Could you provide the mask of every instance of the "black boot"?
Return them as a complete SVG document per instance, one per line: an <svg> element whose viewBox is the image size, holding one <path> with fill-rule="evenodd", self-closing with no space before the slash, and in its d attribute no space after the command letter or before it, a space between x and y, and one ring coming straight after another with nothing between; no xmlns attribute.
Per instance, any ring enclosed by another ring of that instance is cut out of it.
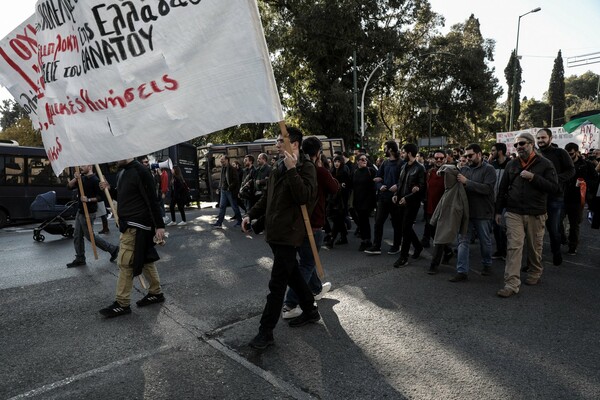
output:
<svg viewBox="0 0 600 400"><path fill-rule="evenodd" d="M104 216L102 218L101 216L102 225L103 229L98 233L100 234L107 234L110 232L109 230L107 218L108 217Z"/></svg>
<svg viewBox="0 0 600 400"><path fill-rule="evenodd" d="M438 265L434 263L432 263L429 268L427 272L430 275L434 275L438 273L439 272Z"/></svg>

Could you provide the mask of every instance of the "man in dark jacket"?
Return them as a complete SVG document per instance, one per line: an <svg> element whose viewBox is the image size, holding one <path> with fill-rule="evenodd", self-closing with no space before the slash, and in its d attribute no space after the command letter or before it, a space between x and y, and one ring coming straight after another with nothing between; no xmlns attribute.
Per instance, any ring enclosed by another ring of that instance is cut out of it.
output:
<svg viewBox="0 0 600 400"><path fill-rule="evenodd" d="M402 229L402 239L400 256L393 266L397 268L408 264L408 257L411 244L414 248L413 259L418 258L423 249L423 245L420 242L413 228L421 202L425 193L425 168L417 161L416 156L418 152L418 147L414 144L410 143L403 146L403 150L405 154L405 162L402 167L397 185L398 189L392 201L398 204Z"/></svg>
<svg viewBox="0 0 600 400"><path fill-rule="evenodd" d="M469 227L466 235L459 234L456 273L449 281L454 282L467 281L470 267L470 240L475 231L479 239L482 264L482 275L486 276L491 274L492 254L492 221L494 217L494 189L496 181L496 171L491 165L484 161L481 147L477 144L471 144L466 147L464 155L468 161L468 165L460 169L460 173L457 178L459 183L464 185L469 205Z"/></svg>
<svg viewBox="0 0 600 400"><path fill-rule="evenodd" d="M130 300L134 277L142 272L149 282L148 294L136 303L138 307L164 302L165 298L162 292L158 273L154 263L159 257L154 249L154 244L164 242L164 222L161 215L153 177L148 169L132 158L118 162L119 167L124 169L118 177L117 188L117 194L120 237L120 247L118 260L119 272L116 293L116 302L99 311L106 319L131 313ZM99 186L103 189L109 185L103 181Z"/></svg>
<svg viewBox="0 0 600 400"><path fill-rule="evenodd" d="M267 183L271 170L271 166L269 165L267 153L260 153L257 159L258 166L256 170L255 183L255 192L254 194L257 200L262 196L263 192L266 188Z"/></svg>
<svg viewBox="0 0 600 400"><path fill-rule="evenodd" d="M547 209L548 217L546 224L549 233L551 249L553 256L553 264L558 265L562 264L561 240L561 219L564 214L564 192L567 181L574 176L575 172L573 162L565 150L552 145L552 131L547 128L542 128L536 133L537 143L542 156L550 160L553 164L557 173L559 187L556 193L549 194L547 202Z"/></svg>
<svg viewBox="0 0 600 400"><path fill-rule="evenodd" d="M547 215L547 199L549 194L555 193L558 189L558 180L555 168L549 160L535 153L535 139L531 133L523 132L516 136L514 145L517 150L518 158L511 160L507 165L499 189L498 197L496 203L496 221L499 225L502 220L502 212L506 209L505 220L507 231L507 250L504 279L506 285L496 293L501 297L509 297L519 292L521 281L520 277L522 253L525 240L527 244L529 265L526 285L536 285L539 281L543 271L542 260L542 252L543 240Z"/></svg>
<svg viewBox="0 0 600 400"><path fill-rule="evenodd" d="M383 226L389 215L393 229L393 246L389 249L388 254L396 254L400 252L400 248L402 237L400 214L398 207L392 202L392 198L395 194L397 190L397 184L402 164L397 143L393 139L385 143L386 158L378 169L375 180L377 191L377 207L374 225L374 235L373 246L365 250L365 254L380 255L383 236Z"/></svg>
<svg viewBox="0 0 600 400"><path fill-rule="evenodd" d="M291 154L283 149L283 137L280 135L277 141L277 147L281 156L270 174L266 192L242 221L242 230L248 231L250 221L264 216L265 224L265 238L273 252L273 264L267 300L260 322L259 334L249 343L252 348L263 349L274 343L273 331L279 319L287 286L293 289L297 296L299 305L303 312L300 316L290 320L289 324L292 328L319 321L320 315L314 303L314 296L300 271L296 257L297 248L303 243L306 234L306 230L301 211L301 205L305 205L310 215L317 199L317 177L315 165L300 152L302 137L301 130L294 128L288 128L292 150Z"/></svg>
<svg viewBox="0 0 600 400"><path fill-rule="evenodd" d="M219 188L220 194L220 203L219 201L220 211L217 220L212 226L221 230L223 221L225 217L226 210L228 205L230 204L235 214L234 218L238 221L233 227L237 227L241 226L242 217L236 200L240 185L239 175L237 169L231 165L229 157L227 155L223 155L220 160L221 164L221 175Z"/></svg>
<svg viewBox="0 0 600 400"><path fill-rule="evenodd" d="M495 197L497 197L498 192L498 188L502 179L503 174L509 159L507 156L507 147L505 143L499 143L495 143L491 150L491 164L494 168L496 173L496 184L494 190ZM495 223L495 220L493 223L493 230L496 243L496 252L492 254L492 259L500 259L505 260L506 256L506 231L504 226Z"/></svg>
<svg viewBox="0 0 600 400"><path fill-rule="evenodd" d="M317 181L317 200L314 209L310 216L310 221L314 240L318 251L323 244L324 234L323 227L325 222L326 208L326 200L327 196L337 193L340 189L339 183L332 177L331 173L327 168L323 167L320 159L322 152L322 142L316 137L308 137L303 140L302 145L302 151L316 165ZM305 235L303 242L297 249L299 260L299 268L305 280L308 284L316 300L320 300L331 288L331 282L321 282L316 270L316 263L308 235ZM282 317L285 319L291 319L300 315L302 311L298 305L298 297L290 287L285 295Z"/></svg>

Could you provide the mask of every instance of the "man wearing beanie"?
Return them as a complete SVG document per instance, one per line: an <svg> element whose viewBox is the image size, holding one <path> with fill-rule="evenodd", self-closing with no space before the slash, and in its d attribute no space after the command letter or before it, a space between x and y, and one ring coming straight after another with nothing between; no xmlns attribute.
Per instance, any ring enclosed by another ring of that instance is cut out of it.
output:
<svg viewBox="0 0 600 400"><path fill-rule="evenodd" d="M543 271L542 262L542 254L543 240L547 215L546 211L548 195L558 192L558 180L556 171L551 161L535 153L535 138L529 133L519 133L515 139L514 146L519 156L507 164L500 185L496 205L496 223L502 224L502 212L506 208L505 219L507 231L507 252L504 278L505 286L497 292L498 296L506 298L518 293L521 285L520 272L523 247L526 240L529 261L528 276L525 282L528 285L536 285L539 281Z"/></svg>

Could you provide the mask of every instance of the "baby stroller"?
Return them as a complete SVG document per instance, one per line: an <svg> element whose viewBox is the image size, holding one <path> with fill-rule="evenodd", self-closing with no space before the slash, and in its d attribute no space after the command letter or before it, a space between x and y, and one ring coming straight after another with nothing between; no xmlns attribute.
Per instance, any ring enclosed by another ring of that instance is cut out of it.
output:
<svg viewBox="0 0 600 400"><path fill-rule="evenodd" d="M33 232L33 240L40 242L44 242L45 236L40 232L43 230L50 234L59 235L66 237L72 238L74 233L74 227L66 222L66 218L73 218L76 214L76 206L77 201L71 201L64 205L56 205L56 191L50 191L36 196L30 207L30 211L32 218L43 221Z"/></svg>

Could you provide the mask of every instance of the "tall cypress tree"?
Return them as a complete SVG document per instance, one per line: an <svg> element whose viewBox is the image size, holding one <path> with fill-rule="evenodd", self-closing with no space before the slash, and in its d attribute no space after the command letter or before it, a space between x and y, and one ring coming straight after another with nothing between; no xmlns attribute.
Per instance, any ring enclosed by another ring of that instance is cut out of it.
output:
<svg viewBox="0 0 600 400"><path fill-rule="evenodd" d="M552 126L558 126L562 125L566 122L564 118L565 116L566 103L565 94L565 89L564 66L561 51L560 49L555 60L550 80L548 92L548 101L551 107L553 107L553 117Z"/></svg>
<svg viewBox="0 0 600 400"><path fill-rule="evenodd" d="M505 125L505 129L507 132L510 128L510 116L511 110L514 106L513 121L513 130L518 128L518 120L520 113L520 95L522 87L522 69L519 61L515 56L515 51L513 50L508 63L504 71L505 76L508 88L507 109L507 113ZM513 102L513 91L514 93L514 105ZM516 70L515 67L515 62L516 64ZM515 76L515 71L516 73L516 79Z"/></svg>

